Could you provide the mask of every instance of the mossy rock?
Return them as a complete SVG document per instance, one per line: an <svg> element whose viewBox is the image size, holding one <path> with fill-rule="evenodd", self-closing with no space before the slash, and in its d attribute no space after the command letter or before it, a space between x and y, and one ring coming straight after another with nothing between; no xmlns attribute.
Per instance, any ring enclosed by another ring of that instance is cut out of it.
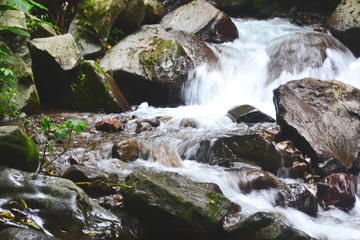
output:
<svg viewBox="0 0 360 240"><path fill-rule="evenodd" d="M39 152L34 142L19 128L15 126L0 126L0 157L1 155L0 165L22 170L27 171L34 171L38 168L39 160Z"/></svg>
<svg viewBox="0 0 360 240"><path fill-rule="evenodd" d="M128 34L140 27L145 18L146 8L146 7L143 0L128 0L126 6L124 10L119 16L114 25L115 28L121 29L124 33Z"/></svg>
<svg viewBox="0 0 360 240"><path fill-rule="evenodd" d="M161 19L168 11L164 4L161 1L157 0L144 0L144 3L146 7L145 17L144 22L148 24L158 23Z"/></svg>
<svg viewBox="0 0 360 240"><path fill-rule="evenodd" d="M138 216L149 229L151 231L158 232L160 236L180 236L185 238L183 239L198 237L202 238L207 237L210 239L221 232L224 218L231 209L231 202L227 198L223 196L219 188L216 184L204 183L195 182L176 173L160 172L162 173L136 171L130 174L126 179L126 184L133 187L127 188L122 188L121 192L125 200L125 207L134 214Z"/></svg>
<svg viewBox="0 0 360 240"><path fill-rule="evenodd" d="M72 90L72 100L69 104L69 106L78 111L86 111L91 112L102 111L110 113L113 112L122 112L130 109L129 105L118 88L111 76L104 72L97 62L90 60L86 60L81 63L78 68L73 82L70 86Z"/></svg>

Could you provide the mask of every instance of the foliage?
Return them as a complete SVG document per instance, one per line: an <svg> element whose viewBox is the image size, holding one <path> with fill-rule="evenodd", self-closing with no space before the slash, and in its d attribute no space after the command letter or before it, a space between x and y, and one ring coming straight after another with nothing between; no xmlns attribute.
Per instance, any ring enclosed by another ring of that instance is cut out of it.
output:
<svg viewBox="0 0 360 240"><path fill-rule="evenodd" d="M118 27L114 27L111 31L108 38L108 43L112 45L116 44L125 34L122 30L117 28Z"/></svg>
<svg viewBox="0 0 360 240"><path fill-rule="evenodd" d="M69 148L72 138L73 130L77 134L81 133L86 126L86 125L82 120L76 119L69 119L61 125L56 125L54 119L52 119L47 116L45 116L39 131L44 133L46 139L46 143L44 149L41 160L39 171L46 167L57 159L66 152ZM55 158L45 165L46 152L48 149L50 153L54 153L54 142L61 140L65 140L63 139L68 138L68 142L61 153L56 155ZM50 138L50 134L53 134L54 137Z"/></svg>

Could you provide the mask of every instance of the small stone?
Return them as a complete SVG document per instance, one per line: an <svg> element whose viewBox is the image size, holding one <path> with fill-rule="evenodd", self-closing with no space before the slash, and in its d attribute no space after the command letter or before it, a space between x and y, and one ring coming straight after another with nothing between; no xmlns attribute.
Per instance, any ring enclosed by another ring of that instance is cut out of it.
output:
<svg viewBox="0 0 360 240"><path fill-rule="evenodd" d="M115 143L112 149L112 157L117 158L123 161L133 161L138 158L138 157L140 153L140 145L136 140L130 139L126 139L119 142Z"/></svg>
<svg viewBox="0 0 360 240"><path fill-rule="evenodd" d="M199 122L197 120L193 119L189 119L185 118L186 119L182 119L180 123L180 127L185 127L198 128Z"/></svg>
<svg viewBox="0 0 360 240"><path fill-rule="evenodd" d="M299 162L295 161L289 171L291 177L294 178L303 178L306 170L307 168L307 164L303 162Z"/></svg>
<svg viewBox="0 0 360 240"><path fill-rule="evenodd" d="M96 130L106 132L115 132L122 131L123 129L122 122L119 120L115 118L108 118L96 123L95 129L96 127Z"/></svg>

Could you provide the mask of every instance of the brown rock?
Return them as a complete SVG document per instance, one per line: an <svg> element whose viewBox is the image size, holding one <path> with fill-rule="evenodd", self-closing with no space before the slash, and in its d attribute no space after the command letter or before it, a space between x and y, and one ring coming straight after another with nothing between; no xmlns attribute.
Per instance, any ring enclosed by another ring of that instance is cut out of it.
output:
<svg viewBox="0 0 360 240"><path fill-rule="evenodd" d="M140 152L140 145L136 140L130 139L126 139L119 142L115 143L112 149L112 157L117 158L123 161L132 161L136 159L139 156Z"/></svg>
<svg viewBox="0 0 360 240"><path fill-rule="evenodd" d="M260 190L264 189L275 188L283 184L281 181L274 176L269 174L266 172L260 169L242 168L244 169L238 176L238 185L240 189L246 193L248 193L254 190Z"/></svg>
<svg viewBox="0 0 360 240"><path fill-rule="evenodd" d="M113 118L106 118L108 119L100 120L102 121L96 123L96 127L95 125L96 130L106 132L114 132L121 131L123 130L122 123L119 119Z"/></svg>
<svg viewBox="0 0 360 240"><path fill-rule="evenodd" d="M298 161L294 162L292 166L289 171L291 177L294 178L303 178L306 170L307 168L307 164L303 162L296 162Z"/></svg>
<svg viewBox="0 0 360 240"><path fill-rule="evenodd" d="M350 174L340 173L336 173L329 176L322 180L322 184L326 186L318 185L318 203L325 209L329 209L332 205L342 210L347 211L351 210L354 207L356 199L357 181L356 177Z"/></svg>

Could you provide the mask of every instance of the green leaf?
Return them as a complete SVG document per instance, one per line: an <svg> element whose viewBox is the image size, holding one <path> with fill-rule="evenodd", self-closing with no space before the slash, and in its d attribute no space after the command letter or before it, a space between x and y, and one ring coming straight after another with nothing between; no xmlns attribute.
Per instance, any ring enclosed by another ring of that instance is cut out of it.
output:
<svg viewBox="0 0 360 240"><path fill-rule="evenodd" d="M43 9L47 11L49 10L44 6L32 0L28 0L31 4L40 8L41 9Z"/></svg>
<svg viewBox="0 0 360 240"><path fill-rule="evenodd" d="M30 34L25 30L19 27L6 27L7 30L14 33L18 35L29 37L30 37Z"/></svg>
<svg viewBox="0 0 360 240"><path fill-rule="evenodd" d="M50 118L47 116L45 116L43 121L41 125L43 131L49 130L50 128Z"/></svg>
<svg viewBox="0 0 360 240"><path fill-rule="evenodd" d="M13 53L9 50L3 47L0 47L0 53L7 56L12 56L15 54L11 54Z"/></svg>
<svg viewBox="0 0 360 240"><path fill-rule="evenodd" d="M73 127L76 133L78 134L84 131L82 130L87 126L86 123L81 120L77 119L70 119L68 120L67 120L65 124L68 124Z"/></svg>
<svg viewBox="0 0 360 240"><path fill-rule="evenodd" d="M0 62L6 62L11 64L14 65L14 63L8 59L1 57L0 58Z"/></svg>
<svg viewBox="0 0 360 240"><path fill-rule="evenodd" d="M28 1L24 0L8 0L9 3L13 6L19 10L26 12L29 12L31 10L32 6Z"/></svg>

